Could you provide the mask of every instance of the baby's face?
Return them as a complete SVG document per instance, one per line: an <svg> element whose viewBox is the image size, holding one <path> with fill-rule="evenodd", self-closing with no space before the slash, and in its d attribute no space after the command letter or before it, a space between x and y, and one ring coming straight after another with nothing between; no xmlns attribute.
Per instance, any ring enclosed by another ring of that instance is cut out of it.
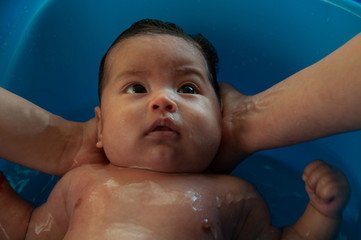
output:
<svg viewBox="0 0 361 240"><path fill-rule="evenodd" d="M124 40L114 47L107 56L104 77L107 82L103 90L101 102L101 108L95 108L98 122L98 147L103 147L108 158L111 163L118 166L148 169L164 172L199 172L205 170L213 159L219 147L221 136L221 112L217 97L208 79L208 72L206 62L199 50L191 44L181 38L168 35L141 35Z"/></svg>

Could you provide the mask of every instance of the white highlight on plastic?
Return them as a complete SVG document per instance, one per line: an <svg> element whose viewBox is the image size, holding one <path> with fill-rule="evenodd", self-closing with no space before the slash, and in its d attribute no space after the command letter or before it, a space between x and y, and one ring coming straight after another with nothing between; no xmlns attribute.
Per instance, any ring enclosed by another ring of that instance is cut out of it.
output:
<svg viewBox="0 0 361 240"><path fill-rule="evenodd" d="M36 235L38 235L43 232L50 232L51 228L53 224L54 220L53 216L50 214L48 214L48 216L45 222L38 224L37 223L35 227L35 231Z"/></svg>
<svg viewBox="0 0 361 240"><path fill-rule="evenodd" d="M340 0L320 0L322 1L330 4L335 6L352 14L360 18L361 18L361 12L359 9L358 3L354 2L349 0L350 1Z"/></svg>

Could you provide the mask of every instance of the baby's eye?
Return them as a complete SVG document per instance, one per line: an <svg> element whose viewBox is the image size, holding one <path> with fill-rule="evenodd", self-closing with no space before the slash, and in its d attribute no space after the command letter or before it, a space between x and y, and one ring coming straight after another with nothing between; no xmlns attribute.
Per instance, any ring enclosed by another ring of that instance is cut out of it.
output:
<svg viewBox="0 0 361 240"><path fill-rule="evenodd" d="M144 86L143 86L139 84L134 84L126 88L126 93L135 94L137 94L146 93L147 91Z"/></svg>
<svg viewBox="0 0 361 240"><path fill-rule="evenodd" d="M189 84L187 84L182 86L181 86L179 90L178 91L179 93L188 94L197 94L197 88Z"/></svg>

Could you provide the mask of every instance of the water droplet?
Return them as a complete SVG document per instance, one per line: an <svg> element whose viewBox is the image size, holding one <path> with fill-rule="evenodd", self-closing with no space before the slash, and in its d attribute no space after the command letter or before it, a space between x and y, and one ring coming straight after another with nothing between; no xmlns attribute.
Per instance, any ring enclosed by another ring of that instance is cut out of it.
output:
<svg viewBox="0 0 361 240"><path fill-rule="evenodd" d="M219 208L222 206L222 202L219 196L216 196L216 207Z"/></svg>
<svg viewBox="0 0 361 240"><path fill-rule="evenodd" d="M228 193L226 196L226 203L228 204L232 203L233 199L233 197L231 193Z"/></svg>
<svg viewBox="0 0 361 240"><path fill-rule="evenodd" d="M201 211L203 210L203 206L201 200L201 194L192 191L188 191L185 193L185 197L190 200L191 200L192 205L192 209L195 211Z"/></svg>

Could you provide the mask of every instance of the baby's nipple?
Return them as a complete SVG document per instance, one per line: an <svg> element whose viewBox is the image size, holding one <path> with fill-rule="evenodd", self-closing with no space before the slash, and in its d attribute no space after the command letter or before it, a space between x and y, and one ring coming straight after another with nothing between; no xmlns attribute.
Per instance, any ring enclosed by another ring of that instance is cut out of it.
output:
<svg viewBox="0 0 361 240"><path fill-rule="evenodd" d="M213 238L214 239L219 239L218 237L218 233L214 226L212 226L212 225L208 218L206 218L202 220L201 223L202 230L208 235L210 234Z"/></svg>
<svg viewBox="0 0 361 240"><path fill-rule="evenodd" d="M208 219L206 218L202 220L201 225L204 230L209 230L211 227L211 225Z"/></svg>

